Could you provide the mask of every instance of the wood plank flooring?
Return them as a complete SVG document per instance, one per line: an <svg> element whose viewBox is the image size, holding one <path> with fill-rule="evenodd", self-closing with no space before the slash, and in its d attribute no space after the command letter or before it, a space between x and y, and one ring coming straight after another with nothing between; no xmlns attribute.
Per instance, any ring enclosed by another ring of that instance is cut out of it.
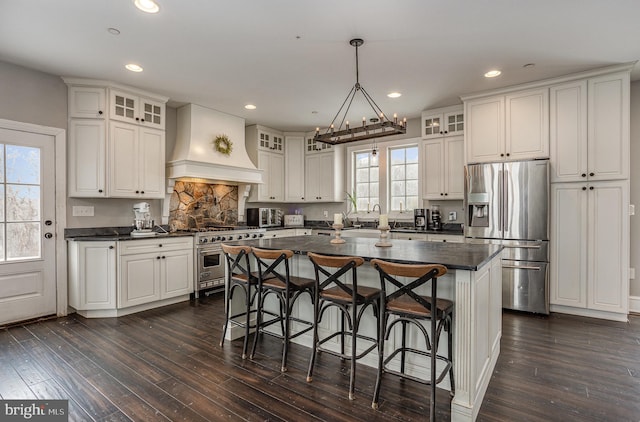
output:
<svg viewBox="0 0 640 422"><path fill-rule="evenodd" d="M281 347L277 339L266 336L259 344L259 353L253 361L240 359L241 341L225 342L223 349L219 347L223 318L223 298L219 294L193 302L187 302L116 319L86 319L76 315L0 330L0 397L6 399L69 399L70 421L414 421L428 419L429 391L427 386L387 376L383 385L379 411L372 410L370 405L376 372L371 368L358 365L356 381L356 400L348 401L348 365L329 355L320 355L312 384L305 381L310 349L292 344L289 360L289 372L279 372ZM556 314L544 317L505 311L500 357L478 418L482 421L640 421L640 316L632 316L627 324ZM450 401L448 392L438 389L437 418L448 421Z"/></svg>

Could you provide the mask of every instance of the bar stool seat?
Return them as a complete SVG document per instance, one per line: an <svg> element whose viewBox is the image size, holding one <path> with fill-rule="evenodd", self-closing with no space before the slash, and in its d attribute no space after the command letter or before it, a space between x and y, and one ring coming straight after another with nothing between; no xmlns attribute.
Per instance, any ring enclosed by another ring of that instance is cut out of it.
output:
<svg viewBox="0 0 640 422"><path fill-rule="evenodd" d="M436 386L449 373L452 396L455 390L452 362L452 318L454 303L449 300L437 298L437 279L448 272L445 266L434 264L402 264L373 259L370 264L379 272L382 295L381 308L378 373L372 404L373 409L377 409L383 373L389 373L421 383L431 385L430 420L435 421ZM430 378L426 380L407 373L405 369L405 355L409 353L430 357ZM408 324L415 326L424 335L426 350L406 346ZM401 345L396 347L385 359L385 341L389 339L393 329L399 323L402 329ZM440 335L443 329L448 333L448 356L444 357L437 354ZM431 280L431 296L419 295L416 290ZM400 369L391 368L387 365L400 353ZM438 360L444 363L444 367L440 370L440 374L436 375L436 364ZM425 320L429 320L429 332L421 322ZM414 279L402 282L395 277L405 277Z"/></svg>
<svg viewBox="0 0 640 422"><path fill-rule="evenodd" d="M289 261L294 254L292 250L268 250L253 247L252 253L256 260L258 271L258 296L256 309L257 313L256 323L257 327L250 358L254 359L258 338L262 334L266 334L280 338L283 342L283 347L281 367L281 372L287 372L287 359L290 340L312 330L312 322L303 320L292 315L294 304L301 295L307 293L312 302L315 285L315 280L291 275ZM276 295L279 305L279 310L277 314L264 308L265 299L270 295ZM308 326L294 333L291 332L291 321L306 325ZM281 333L266 330L266 328L280 322ZM265 321L263 316L268 315L272 317Z"/></svg>
<svg viewBox="0 0 640 422"><path fill-rule="evenodd" d="M378 325L380 300L381 294L380 289L357 285L357 268L364 263L364 259L360 257L346 256L327 256L308 252L308 256L314 266L315 276L314 316L312 353L307 376L307 382L312 382L314 368L317 352L321 351L350 361L349 399L354 400L356 365L356 361L376 349L379 342L379 331L376 327L376 338L358 332L363 314L367 308L371 306ZM326 311L331 308L337 308L340 312L341 325L339 329L323 338L319 338L318 328ZM326 346L327 341L340 337L340 350L336 351ZM362 348L358 354L357 341L371 343L366 347ZM350 351L345 351L345 337L350 337ZM348 282L343 281L347 277Z"/></svg>

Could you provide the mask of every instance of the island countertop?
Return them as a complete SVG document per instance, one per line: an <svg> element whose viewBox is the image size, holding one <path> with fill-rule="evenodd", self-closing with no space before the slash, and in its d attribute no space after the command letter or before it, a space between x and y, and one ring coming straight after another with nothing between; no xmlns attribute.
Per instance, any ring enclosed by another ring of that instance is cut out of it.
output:
<svg viewBox="0 0 640 422"><path fill-rule="evenodd" d="M344 244L330 244L332 237L320 236L296 236L290 237L235 241L227 243L237 245L245 245L268 249L289 249L299 254L310 252L328 255L345 255L362 257L367 260L376 258L401 263L434 263L441 264L450 269L476 271L491 260L502 251L502 246L489 244L447 243L397 239L391 240L392 247L376 247L375 244L379 239L352 237L346 238Z"/></svg>

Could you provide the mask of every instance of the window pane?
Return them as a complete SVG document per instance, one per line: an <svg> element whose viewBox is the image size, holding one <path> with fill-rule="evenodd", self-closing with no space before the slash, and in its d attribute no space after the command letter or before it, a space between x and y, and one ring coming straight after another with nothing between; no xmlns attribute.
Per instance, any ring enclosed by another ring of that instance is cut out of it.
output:
<svg viewBox="0 0 640 422"><path fill-rule="evenodd" d="M371 167L370 170L369 175L370 179L368 179L372 182L378 182L379 180L379 168L377 167Z"/></svg>
<svg viewBox="0 0 640 422"><path fill-rule="evenodd" d="M369 168L364 168L360 169L356 169L356 182L359 183L368 182L369 180L369 175L370 173Z"/></svg>
<svg viewBox="0 0 640 422"><path fill-rule="evenodd" d="M5 214L4 209L5 211L4 198L4 184L0 184L0 222L4 222L5 220Z"/></svg>
<svg viewBox="0 0 640 422"><path fill-rule="evenodd" d="M406 178L409 179L418 179L418 164L410 164L406 166Z"/></svg>
<svg viewBox="0 0 640 422"><path fill-rule="evenodd" d="M377 183L373 183L371 184L370 185L370 194L371 200L375 205L375 203L379 203L379 184Z"/></svg>
<svg viewBox="0 0 640 422"><path fill-rule="evenodd" d="M40 219L40 186L34 186L12 185L6 184L7 193L6 197L7 221L35 221Z"/></svg>
<svg viewBox="0 0 640 422"><path fill-rule="evenodd" d="M418 196L410 196L412 197L407 197L406 206L405 206L407 210L411 210L415 209L419 207L419 201Z"/></svg>
<svg viewBox="0 0 640 422"><path fill-rule="evenodd" d="M409 163L418 163L418 155L419 157L418 151L418 147L412 147L406 149L406 162Z"/></svg>
<svg viewBox="0 0 640 422"><path fill-rule="evenodd" d="M394 197L404 196L405 190L405 181L403 180L401 181L393 181L391 184L391 196Z"/></svg>
<svg viewBox="0 0 640 422"><path fill-rule="evenodd" d="M414 196L418 195L418 181L416 180L407 180L406 183L406 196Z"/></svg>
<svg viewBox="0 0 640 422"><path fill-rule="evenodd" d="M7 183L15 183L36 184L40 184L40 150L36 148L8 145L6 147L6 159L7 175L6 179Z"/></svg>
<svg viewBox="0 0 640 422"><path fill-rule="evenodd" d="M5 228L5 224L0 224L0 261L4 261L5 259L5 254L4 243L5 245L4 238Z"/></svg>
<svg viewBox="0 0 640 422"><path fill-rule="evenodd" d="M356 164L356 168L368 167L369 165L369 153L356 153L356 160L355 158Z"/></svg>
<svg viewBox="0 0 640 422"><path fill-rule="evenodd" d="M369 196L369 184L367 183L358 183L356 186L356 196L358 200L364 200L366 203L366 198L370 197Z"/></svg>
<svg viewBox="0 0 640 422"><path fill-rule="evenodd" d="M40 223L6 223L7 233L7 260L13 260L31 258L40 258Z"/></svg>
<svg viewBox="0 0 640 422"><path fill-rule="evenodd" d="M391 174L391 178L392 180L396 180L405 179L405 166L403 165L393 165L391 169L392 173Z"/></svg>
<svg viewBox="0 0 640 422"><path fill-rule="evenodd" d="M405 162L405 150L403 149L392 149L391 152L391 159L390 161L392 165L396 164L400 164Z"/></svg>

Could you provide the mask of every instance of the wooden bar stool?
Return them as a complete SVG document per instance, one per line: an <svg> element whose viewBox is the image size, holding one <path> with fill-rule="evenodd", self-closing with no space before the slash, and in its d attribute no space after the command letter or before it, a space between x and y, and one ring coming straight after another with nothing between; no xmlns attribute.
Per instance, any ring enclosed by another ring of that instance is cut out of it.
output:
<svg viewBox="0 0 640 422"><path fill-rule="evenodd" d="M378 409L378 401L383 372L397 375L421 383L431 385L430 421L435 421L436 385L442 381L449 372L452 396L455 391L452 362L452 316L454 305L451 301L437 298L437 279L448 272L445 266L439 265L402 264L373 259L370 264L379 271L382 296L381 307L378 372L372 404L373 409ZM430 357L430 380L425 380L405 373L405 356L408 352ZM412 324L420 330L424 337L426 345L426 351L406 346L407 324ZM401 324L402 332L402 344L391 352L388 357L384 359L384 346L396 324ZM437 354L440 334L443 328L448 334L448 356L444 357ZM420 296L415 290L429 281L431 281L431 296ZM400 352L400 370L390 369L387 365ZM444 367L436 377L436 367L437 359L445 363ZM408 282L401 282L396 277L409 277L415 279ZM429 333L421 322L430 319L430 328Z"/></svg>
<svg viewBox="0 0 640 422"><path fill-rule="evenodd" d="M287 371L287 359L290 340L307 332L313 328L311 321L306 321L292 316L292 310L296 301L302 293L307 293L312 301L316 280L290 275L289 259L295 254L290 250L266 250L253 247L252 252L256 259L258 270L257 329L250 357L254 357L258 338L260 333L268 334L283 339L283 346L281 372ZM264 309L264 301L270 295L275 295L279 303L279 314ZM309 326L291 335L291 321L308 325ZM279 322L282 334L267 331L264 329ZM262 320L265 314L273 317L266 321Z"/></svg>
<svg viewBox="0 0 640 422"><path fill-rule="evenodd" d="M372 306L378 324L381 291L377 288L358 286L357 277L357 267L361 266L364 261L362 257L340 256L325 256L309 252L308 256L314 266L315 274L314 316L312 353L306 382L311 382L317 352L322 351L344 359L350 360L350 374L349 399L354 400L354 389L356 366L356 361L369 353L376 348L379 342L379 330L376 329L376 338L359 334L358 330L362 316L368 306ZM325 312L332 307L339 309L341 314L341 329L321 339L319 338L318 327ZM327 341L340 336L340 351L335 351L323 346ZM368 341L373 343L361 352L357 353L357 340ZM351 339L350 351L345 353L345 339L348 335ZM347 275L351 273L350 283L341 282L340 278Z"/></svg>
<svg viewBox="0 0 640 422"><path fill-rule="evenodd" d="M230 321L233 325L243 327L245 331L242 358L246 359L248 348L248 340L250 329L257 327L251 324L251 315L257 311L253 309L254 300L258 291L258 272L251 272L250 259L251 247L247 246L235 246L220 244L227 264L226 279L225 323L220 344L222 348ZM244 310L231 316L231 303L234 291L238 288L242 289L245 297L245 306ZM244 321L236 320L241 317L245 317Z"/></svg>

